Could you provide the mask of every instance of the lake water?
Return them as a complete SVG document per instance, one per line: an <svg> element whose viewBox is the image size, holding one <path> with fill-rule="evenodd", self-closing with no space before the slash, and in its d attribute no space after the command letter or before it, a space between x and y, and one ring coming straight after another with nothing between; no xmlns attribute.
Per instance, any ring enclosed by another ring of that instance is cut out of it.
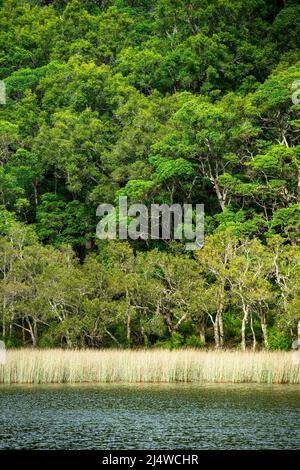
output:
<svg viewBox="0 0 300 470"><path fill-rule="evenodd" d="M24 386L0 386L0 449L184 449L295 449L300 447L300 424L299 419L300 387L285 385L278 386L256 385L206 385L180 384L178 385L140 385Z"/></svg>

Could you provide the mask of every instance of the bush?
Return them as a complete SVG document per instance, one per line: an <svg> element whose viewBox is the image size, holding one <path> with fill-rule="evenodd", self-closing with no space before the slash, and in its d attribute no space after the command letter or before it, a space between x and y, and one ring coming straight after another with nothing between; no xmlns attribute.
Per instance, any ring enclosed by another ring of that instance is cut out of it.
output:
<svg viewBox="0 0 300 470"><path fill-rule="evenodd" d="M187 347L194 348L199 348L203 346L203 345L199 337L195 335L191 335L186 339L186 343L185 343Z"/></svg>
<svg viewBox="0 0 300 470"><path fill-rule="evenodd" d="M178 349L182 347L184 343L184 338L182 334L176 332L174 333L173 333L169 339L165 340L160 340L156 342L155 346L160 348L169 349Z"/></svg>
<svg viewBox="0 0 300 470"><path fill-rule="evenodd" d="M271 330L270 328L268 335L268 339L269 349L272 350L289 350L291 347L291 338L284 333L274 328L272 328Z"/></svg>
<svg viewBox="0 0 300 470"><path fill-rule="evenodd" d="M4 342L6 350L7 349L12 349L20 347L23 345L22 342L22 341L15 337L6 338L0 337L0 340Z"/></svg>
<svg viewBox="0 0 300 470"><path fill-rule="evenodd" d="M179 349L184 347L195 348L199 348L203 346L200 339L197 335L191 335L189 336L185 339L183 335L179 333L175 332L176 333L173 333L169 339L164 340L160 340L156 342L155 346L159 348L168 349Z"/></svg>

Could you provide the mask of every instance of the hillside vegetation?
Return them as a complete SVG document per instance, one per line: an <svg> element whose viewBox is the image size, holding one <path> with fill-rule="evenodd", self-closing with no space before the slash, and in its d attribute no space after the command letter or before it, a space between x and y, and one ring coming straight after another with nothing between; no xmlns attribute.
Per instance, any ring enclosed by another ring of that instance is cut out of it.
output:
<svg viewBox="0 0 300 470"><path fill-rule="evenodd" d="M32 346L47 347L192 347L289 349L293 340L300 338L300 259L299 236L300 203L300 8L298 1L252 0L102 0L53 0L0 0L0 78L5 83L6 103L0 104L0 310L1 337L8 347ZM102 203L116 204L120 195L127 196L130 204L205 204L205 244L201 250L186 252L184 241L171 240L101 241L96 238L96 207Z"/></svg>

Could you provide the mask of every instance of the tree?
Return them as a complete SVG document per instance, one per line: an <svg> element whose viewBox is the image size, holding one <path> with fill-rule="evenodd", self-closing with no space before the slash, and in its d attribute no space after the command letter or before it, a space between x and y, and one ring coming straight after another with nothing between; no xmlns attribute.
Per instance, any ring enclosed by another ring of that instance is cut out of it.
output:
<svg viewBox="0 0 300 470"><path fill-rule="evenodd" d="M184 165L189 165L189 169L185 176L189 179L189 198L193 200L193 189L197 180L207 181L211 184L221 210L225 210L227 201L228 189L220 183L220 177L227 171L237 172L240 168L240 163L247 158L254 144L253 140L259 130L252 125L250 118L252 112L245 99L230 94L217 104L211 103L205 98L197 98L189 99L171 119L166 136L159 142L153 146L154 155L158 156L153 162L159 162L159 156L169 159L170 164L182 163L183 159L187 161Z"/></svg>
<svg viewBox="0 0 300 470"><path fill-rule="evenodd" d="M299 8L295 1L230 0L130 0L79 0L29 1L7 0L0 2L0 78L5 82L5 98L0 105L0 293L2 337L11 345L79 347L145 347L157 345L176 347L215 343L216 348L238 346L241 329L244 350L252 334L253 346L276 347L282 342L287 347L300 327L298 315L300 171L300 145ZM186 253L183 240L164 240L98 241L96 236L96 209L101 203L117 204L119 196L128 196L129 203L160 204L204 204L206 236L203 249Z"/></svg>
<svg viewBox="0 0 300 470"><path fill-rule="evenodd" d="M207 276L213 287L214 291L215 306L216 310L214 320L211 314L210 317L214 327L214 331L215 347L218 349L224 347L224 332L222 315L227 301L226 295L227 273L230 261L236 256L237 247L239 242L232 234L230 230L228 230L222 234L220 233L206 238L205 245L197 253L197 259L200 264L203 274Z"/></svg>
<svg viewBox="0 0 300 470"><path fill-rule="evenodd" d="M277 235L277 236L270 238L268 242L270 249L272 260L272 271L274 279L279 289L280 297L281 314L279 317L279 324L283 324L291 328L291 330L296 323L297 329L297 335L299 336L300 321L299 320L299 313L297 310L297 305L299 301L299 293L298 284L300 269L300 257L299 248L295 245L291 246L284 243L284 239Z"/></svg>
<svg viewBox="0 0 300 470"><path fill-rule="evenodd" d="M253 352L256 348L256 337L253 322L253 315L258 311L260 318L265 347L268 346L266 316L268 309L268 304L271 300L273 295L269 282L267 278L270 268L270 259L267 252L258 240L244 240L236 251L236 257L229 262L228 279L231 290L230 294L235 302L242 311L242 323L241 334L242 340L241 345L243 351L246 351L246 327L250 317L250 325L253 338Z"/></svg>

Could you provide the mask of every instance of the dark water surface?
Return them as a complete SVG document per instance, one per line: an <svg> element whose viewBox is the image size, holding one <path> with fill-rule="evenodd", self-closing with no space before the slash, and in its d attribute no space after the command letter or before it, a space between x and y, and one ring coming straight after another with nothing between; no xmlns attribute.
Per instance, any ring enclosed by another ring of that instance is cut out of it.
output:
<svg viewBox="0 0 300 470"><path fill-rule="evenodd" d="M300 447L300 424L299 419L300 387L285 385L278 386L264 385L207 385L181 384L179 385L141 385L51 386L0 386L0 449L177 449L295 449Z"/></svg>

